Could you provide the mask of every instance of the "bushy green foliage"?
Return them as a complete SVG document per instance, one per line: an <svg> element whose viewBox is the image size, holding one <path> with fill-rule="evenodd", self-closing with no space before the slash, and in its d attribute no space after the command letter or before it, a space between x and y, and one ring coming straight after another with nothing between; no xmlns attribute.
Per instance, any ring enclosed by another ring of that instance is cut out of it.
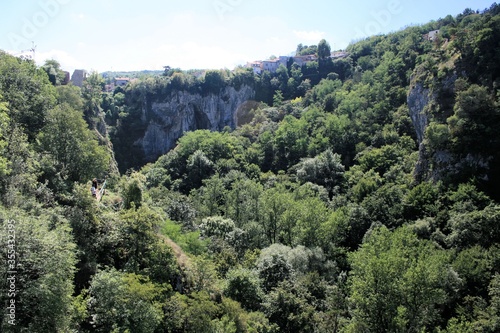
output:
<svg viewBox="0 0 500 333"><path fill-rule="evenodd" d="M90 314L92 318L91 324L94 332L111 332L115 331L146 332L154 332L159 325L162 318L161 305L159 301L161 290L146 278L130 273L123 273L112 269L99 272L93 278L89 291L88 306Z"/></svg>
<svg viewBox="0 0 500 333"><path fill-rule="evenodd" d="M303 160L296 166L298 179L303 182L311 182L325 187L331 195L338 192L343 185L344 175L344 167L342 164L340 155L334 154L331 150L327 150L314 158L306 159Z"/></svg>
<svg viewBox="0 0 500 333"><path fill-rule="evenodd" d="M124 178L121 186L122 190L123 203L125 209L129 209L133 207L138 209L142 204L143 196L144 178L141 174L137 173L133 173L130 177Z"/></svg>
<svg viewBox="0 0 500 333"><path fill-rule="evenodd" d="M165 306L166 320L165 324L168 329L177 332L214 332L214 325L211 318L215 318L220 312L220 307L211 301L208 294L205 292L199 292L197 293L193 293L188 296L179 294L175 294L170 298Z"/></svg>
<svg viewBox="0 0 500 333"><path fill-rule="evenodd" d="M105 148L99 145L97 139L87 127L81 113L70 108L68 104L65 103L49 111L47 115L46 124L37 138L40 145L40 151L44 153L42 160L44 167L44 177L50 181L56 182L50 178L59 178L68 182L83 182L94 177L102 175L109 169L110 157Z"/></svg>
<svg viewBox="0 0 500 333"><path fill-rule="evenodd" d="M267 298L264 311L271 321L275 323L279 326L281 332L313 332L312 322L313 322L314 307L306 302L306 298L301 295L302 290L289 283L284 283L270 292Z"/></svg>
<svg viewBox="0 0 500 333"><path fill-rule="evenodd" d="M103 93L104 79L92 72L82 89L61 83L55 61L39 69L31 60L19 59L0 51L0 163L1 239L6 240L8 219L16 221L18 247L19 305L18 330L33 332L265 332L497 332L499 327L499 242L500 156L498 146L498 26L499 5L482 12L467 10L462 14L385 35L374 36L348 46L346 58L330 59L326 40L313 47L299 45L297 53L316 54L319 58L301 67L290 62L273 73L254 74L252 68L201 72L166 68L162 76L145 76L111 93ZM146 165L138 141L145 124L142 109L155 101L165 102L176 92L217 96L244 87L255 90L255 100L244 114L244 126L219 132L201 130L184 133L174 150ZM106 192L100 202L90 195L90 179L107 176ZM113 150L124 175L113 174ZM422 37L437 28L441 33L433 42ZM12 328L3 321L1 331Z"/></svg>
<svg viewBox="0 0 500 333"><path fill-rule="evenodd" d="M2 304L10 303L14 300L15 311L14 326L30 332L61 332L69 329L72 309L73 282L76 262L75 257L76 247L72 239L68 221L55 210L37 209L29 212L25 212L19 209L11 209L7 210L2 207L0 211L0 219L1 223L0 236L2 245L0 263L4 267L2 274L1 289L5 292L1 294ZM7 323L8 317L4 316L1 324L2 330L8 332L14 327Z"/></svg>
<svg viewBox="0 0 500 333"><path fill-rule="evenodd" d="M213 70L212 71L208 71L205 73L204 82L204 90L208 93L213 93L215 94L219 92L225 85L225 75L226 74L221 71Z"/></svg>
<svg viewBox="0 0 500 333"><path fill-rule="evenodd" d="M241 268L243 269L236 269L229 271L226 277L227 284L224 289L224 294L228 297L241 303L244 308L251 311L254 310L258 310L262 301L263 296L258 275L254 272L250 270Z"/></svg>
<svg viewBox="0 0 500 333"><path fill-rule="evenodd" d="M8 144L6 140L8 125L9 120L7 112L7 104L3 100L2 96L0 94L0 177L2 177L9 173L9 166L8 160L5 156L5 149Z"/></svg>
<svg viewBox="0 0 500 333"><path fill-rule="evenodd" d="M36 67L34 61L17 58L9 55L3 51L0 51L0 87L4 100L8 103L9 117L13 123L22 128L27 135L30 141L34 139L36 135L44 125L48 110L52 109L55 104L55 88L51 85L45 72L41 69Z"/></svg>
<svg viewBox="0 0 500 333"><path fill-rule="evenodd" d="M436 249L431 243L420 240L406 228L399 229L393 233L384 227L373 230L359 250L351 254L350 258L352 266L351 283L351 297L354 307L352 326L357 330L369 329L375 332L383 332L403 330L411 330L420 331L426 327L432 327L439 316L439 306L447 301L447 284L452 283L451 279L452 273L448 267L449 260L445 251Z"/></svg>
<svg viewBox="0 0 500 333"><path fill-rule="evenodd" d="M66 73L60 68L60 65L58 61L51 59L53 60L46 60L44 65L41 67L47 74L49 78L49 81L55 86L60 86L61 84L65 84L66 77Z"/></svg>

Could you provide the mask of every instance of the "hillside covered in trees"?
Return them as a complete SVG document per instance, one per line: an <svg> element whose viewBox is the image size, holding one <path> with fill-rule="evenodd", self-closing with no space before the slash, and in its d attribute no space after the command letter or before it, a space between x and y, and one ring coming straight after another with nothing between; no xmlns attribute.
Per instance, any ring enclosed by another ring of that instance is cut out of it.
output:
<svg viewBox="0 0 500 333"><path fill-rule="evenodd" d="M313 49L318 58L302 67L292 63L259 75L246 68L199 73L167 68L162 75L145 76L111 92L104 92L105 80L97 73L92 73L81 88L60 84L61 69L54 60L39 68L29 59L15 58L0 50L0 245L2 332L219 332L230 333L329 332L436 332L445 333L499 332L500 321L500 5L481 11L465 10L462 14L353 43L347 48L345 58L331 59L329 43L322 41L317 47L299 46L298 53ZM159 106L186 100L192 120L174 146L152 162L145 154L144 138L152 121L160 127ZM216 112L245 88L244 103L229 116L210 118L200 105L211 105ZM96 200L89 191L91 179L107 180L103 200ZM435 29L440 31L432 41L424 36Z"/></svg>

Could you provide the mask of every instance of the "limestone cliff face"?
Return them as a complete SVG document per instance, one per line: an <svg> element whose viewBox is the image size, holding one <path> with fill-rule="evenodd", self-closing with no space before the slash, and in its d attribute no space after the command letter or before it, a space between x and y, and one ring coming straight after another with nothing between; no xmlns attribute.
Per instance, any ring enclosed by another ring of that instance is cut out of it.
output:
<svg viewBox="0 0 500 333"><path fill-rule="evenodd" d="M414 125L419 145L421 144L424 138L425 131L427 127L429 121L426 109L434 97L430 90L424 87L424 85L420 82L414 82L411 86L409 92L407 96L407 103L409 108L410 116Z"/></svg>
<svg viewBox="0 0 500 333"><path fill-rule="evenodd" d="M166 153L175 146L176 142L184 132L200 129L206 129L214 131L219 131L228 126L234 129L237 123L236 115L239 108L247 101L252 100L255 96L255 90L248 86L243 86L238 90L228 85L217 94L195 94L185 91L174 91L169 95L161 98L147 97L143 104L142 111L142 119L145 129L144 134L133 145L141 148L146 161L153 161L160 156Z"/></svg>
<svg viewBox="0 0 500 333"><path fill-rule="evenodd" d="M431 148L425 137L426 130L430 122L445 123L447 118L453 114L453 108L455 101L455 83L457 79L457 75L453 73L447 77L440 80L438 84L434 81L434 85L438 91L434 91L424 86L423 82L425 77L420 76L420 80L416 79L412 80L410 90L407 97L407 101L411 118L417 135L419 146L419 158L414 171L414 176L417 181L433 180L435 181L456 176L468 170L477 170L476 175L477 179L485 178L488 167L488 156L482 156L473 152L466 154L458 154L448 145Z"/></svg>
<svg viewBox="0 0 500 333"><path fill-rule="evenodd" d="M414 176L418 183L428 178L429 166L430 162L427 148L423 141L424 141L425 132L429 122L429 116L427 112L432 101L435 97L428 88L425 87L420 78L422 74L417 71L416 74L411 78L410 89L407 95L407 101L410 117L414 126L419 146L419 158L414 170Z"/></svg>

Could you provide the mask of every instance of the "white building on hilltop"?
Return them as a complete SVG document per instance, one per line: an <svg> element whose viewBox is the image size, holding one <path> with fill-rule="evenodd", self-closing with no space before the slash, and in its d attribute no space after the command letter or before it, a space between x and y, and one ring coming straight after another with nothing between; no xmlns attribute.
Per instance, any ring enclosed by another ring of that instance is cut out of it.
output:
<svg viewBox="0 0 500 333"><path fill-rule="evenodd" d="M280 56L279 58L270 60L258 61L247 63L246 68L252 68L255 74L260 74L264 71L268 71L272 73L276 73L276 72L281 65L287 67L289 59L293 59L293 62L301 66L302 66L309 62L317 60L316 55L307 55L303 56L294 56L296 57Z"/></svg>
<svg viewBox="0 0 500 333"><path fill-rule="evenodd" d="M262 61L253 61L255 62L248 63L247 66L248 68L252 68L254 73L260 75L262 72Z"/></svg>

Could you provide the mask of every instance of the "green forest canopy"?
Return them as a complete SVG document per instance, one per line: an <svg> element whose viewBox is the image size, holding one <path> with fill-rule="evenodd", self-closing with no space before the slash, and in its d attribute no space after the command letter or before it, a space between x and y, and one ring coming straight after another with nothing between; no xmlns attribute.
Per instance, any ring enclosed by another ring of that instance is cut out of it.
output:
<svg viewBox="0 0 500 333"><path fill-rule="evenodd" d="M163 75L146 77L126 87L103 94L104 80L94 72L81 89L61 83L58 63L51 61L39 68L29 59L16 58L0 51L0 237L5 245L14 229L16 257L10 258L9 246L1 248L0 267L6 267L15 260L15 293L9 293L12 273L2 270L1 304L15 304L15 317L3 316L1 332L458 332L497 332L500 328L500 282L499 77L500 7L496 4L481 13L467 10L459 15L350 44L347 58L333 60L324 56L327 43L305 48L324 54L318 61L304 66L283 66L275 73L253 74L252 70L212 71L199 78L192 73L169 69ZM224 86L252 85L258 101L245 125L220 132L201 130L183 134L176 148L147 166L133 160L137 169L118 174L114 153L129 148L127 136L137 123L138 102L143 94L181 90L216 95ZM106 193L99 203L89 192L91 178L107 179ZM422 37L431 30L441 31L432 42ZM415 99L425 104L419 110Z"/></svg>

